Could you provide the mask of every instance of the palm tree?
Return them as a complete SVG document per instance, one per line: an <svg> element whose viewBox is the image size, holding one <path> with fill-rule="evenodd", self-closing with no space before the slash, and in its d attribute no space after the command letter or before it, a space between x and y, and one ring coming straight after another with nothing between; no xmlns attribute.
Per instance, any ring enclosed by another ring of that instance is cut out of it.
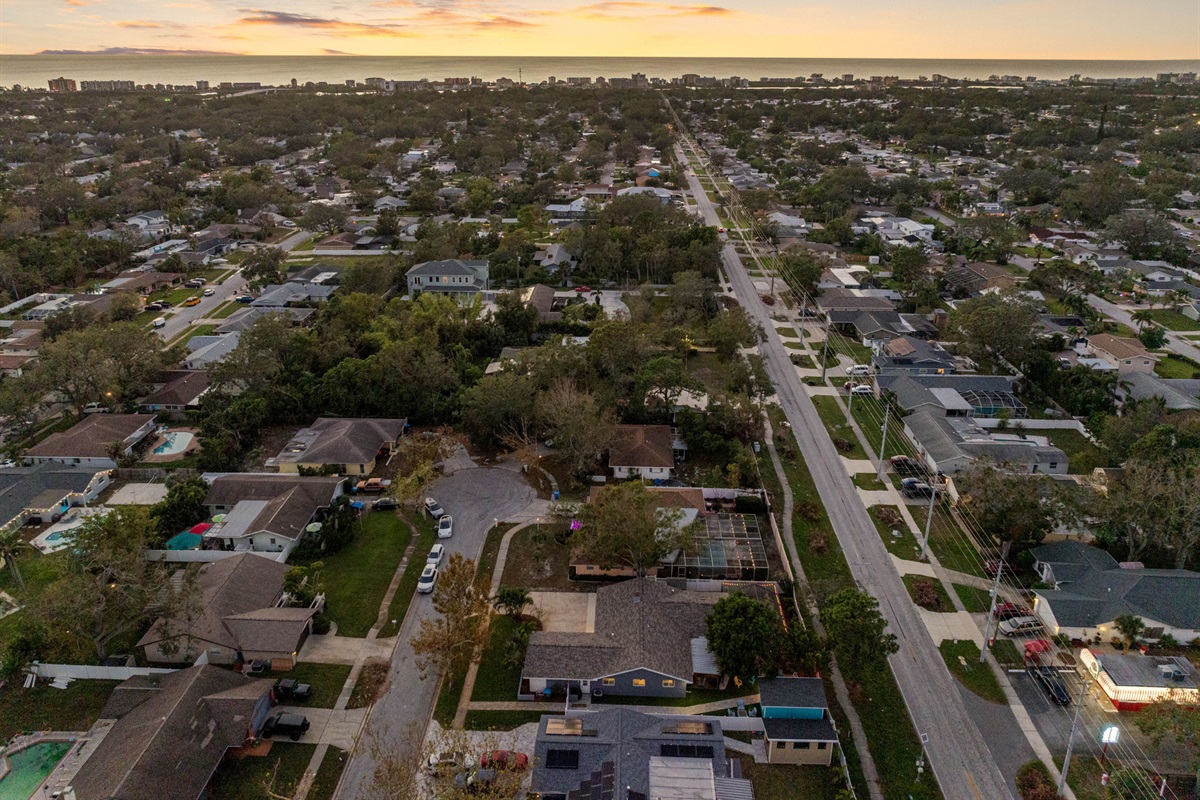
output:
<svg viewBox="0 0 1200 800"><path fill-rule="evenodd" d="M20 528L7 528L0 531L0 559L7 563L16 585L18 589L24 589L25 585L17 563L16 554L22 549L29 546L20 535Z"/></svg>
<svg viewBox="0 0 1200 800"><path fill-rule="evenodd" d="M532 603L532 599L528 590L520 587L501 587L493 600L493 605L499 610L504 610L511 618L518 619L526 606Z"/></svg>
<svg viewBox="0 0 1200 800"><path fill-rule="evenodd" d="M1141 309L1131 315L1131 320L1138 326L1139 330L1143 329L1153 323L1153 317L1151 311L1147 309Z"/></svg>

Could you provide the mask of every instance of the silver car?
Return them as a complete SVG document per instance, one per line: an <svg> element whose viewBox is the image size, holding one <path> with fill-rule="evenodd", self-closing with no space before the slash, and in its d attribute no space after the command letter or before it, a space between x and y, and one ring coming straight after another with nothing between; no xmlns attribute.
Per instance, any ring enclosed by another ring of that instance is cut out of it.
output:
<svg viewBox="0 0 1200 800"><path fill-rule="evenodd" d="M1043 628L1043 624L1038 618L1031 616L1020 616L1005 620L999 623L999 631L1005 635L1010 637L1018 635L1034 633L1039 631Z"/></svg>
<svg viewBox="0 0 1200 800"><path fill-rule="evenodd" d="M423 569L417 583L417 593L430 593L434 590L438 574L438 567L433 564L427 564Z"/></svg>

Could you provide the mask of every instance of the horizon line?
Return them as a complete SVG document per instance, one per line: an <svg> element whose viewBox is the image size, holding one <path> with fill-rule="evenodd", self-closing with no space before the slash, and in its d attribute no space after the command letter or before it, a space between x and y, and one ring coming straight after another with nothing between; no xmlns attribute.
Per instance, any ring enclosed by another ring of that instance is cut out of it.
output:
<svg viewBox="0 0 1200 800"><path fill-rule="evenodd" d="M522 56L485 54L466 56L444 55L413 55L334 53L259 54L226 52L152 52L130 53L96 51L92 52L57 52L44 50L24 53L0 53L0 57L96 57L100 58L133 57L194 58L200 56L217 59L256 58L304 58L327 59L347 58L426 59L430 58L531 60L538 59L590 59L680 61L695 60L718 61L834 61L927 62L942 61L965 62L1043 62L1048 63L1113 62L1136 63L1191 62L1200 64L1200 56L1179 58L1040 58L995 56L989 57L947 57L829 56L818 55L785 57L777 56L701 56L603 55L528 55Z"/></svg>

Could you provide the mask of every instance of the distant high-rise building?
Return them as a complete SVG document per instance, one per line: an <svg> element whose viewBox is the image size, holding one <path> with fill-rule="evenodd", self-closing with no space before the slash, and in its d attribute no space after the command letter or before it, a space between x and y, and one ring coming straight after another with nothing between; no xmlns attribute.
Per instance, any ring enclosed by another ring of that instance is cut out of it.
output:
<svg viewBox="0 0 1200 800"><path fill-rule="evenodd" d="M75 80L62 77L48 80L49 90L52 92L77 92L77 85Z"/></svg>
<svg viewBox="0 0 1200 800"><path fill-rule="evenodd" d="M196 80L196 86L199 91L208 91L210 87L209 81L205 80Z"/></svg>
<svg viewBox="0 0 1200 800"><path fill-rule="evenodd" d="M345 84L347 87L354 88L357 82L353 79L346 79Z"/></svg>
<svg viewBox="0 0 1200 800"><path fill-rule="evenodd" d="M294 89L298 88L298 81L296 78L292 78L290 82L291 87Z"/></svg>
<svg viewBox="0 0 1200 800"><path fill-rule="evenodd" d="M847 73L842 75L841 79L844 84L850 84L854 82L854 74Z"/></svg>
<svg viewBox="0 0 1200 800"><path fill-rule="evenodd" d="M86 80L79 83L80 91L86 92L99 91L133 91L135 87L134 81L124 80Z"/></svg>

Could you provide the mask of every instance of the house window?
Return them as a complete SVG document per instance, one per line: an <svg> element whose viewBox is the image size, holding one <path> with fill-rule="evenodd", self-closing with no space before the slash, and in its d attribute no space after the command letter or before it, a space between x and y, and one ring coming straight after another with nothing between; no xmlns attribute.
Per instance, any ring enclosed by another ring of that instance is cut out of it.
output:
<svg viewBox="0 0 1200 800"><path fill-rule="evenodd" d="M633 687L645 687L647 681L643 678L636 678L632 680Z"/></svg>
<svg viewBox="0 0 1200 800"><path fill-rule="evenodd" d="M827 749L827 743L825 742L820 742L816 745L818 750L822 750Z"/></svg>
<svg viewBox="0 0 1200 800"><path fill-rule="evenodd" d="M798 742L794 744L794 748L803 750L810 749L812 743L806 742Z"/></svg>
<svg viewBox="0 0 1200 800"><path fill-rule="evenodd" d="M675 684L675 680L671 679L663 679L662 684L663 688L673 688Z"/></svg>
<svg viewBox="0 0 1200 800"><path fill-rule="evenodd" d="M1052 461L1049 465L1049 469L1053 469L1052 470L1057 468L1057 463Z"/></svg>
<svg viewBox="0 0 1200 800"><path fill-rule="evenodd" d="M607 686L615 686L616 682L615 678L602 678L602 685Z"/></svg>
<svg viewBox="0 0 1200 800"><path fill-rule="evenodd" d="M273 536L271 539L270 537L270 542L272 545L276 544L276 540Z"/></svg>
<svg viewBox="0 0 1200 800"><path fill-rule="evenodd" d="M1125 365L1131 365L1133 361L1129 360L1125 360Z"/></svg>

